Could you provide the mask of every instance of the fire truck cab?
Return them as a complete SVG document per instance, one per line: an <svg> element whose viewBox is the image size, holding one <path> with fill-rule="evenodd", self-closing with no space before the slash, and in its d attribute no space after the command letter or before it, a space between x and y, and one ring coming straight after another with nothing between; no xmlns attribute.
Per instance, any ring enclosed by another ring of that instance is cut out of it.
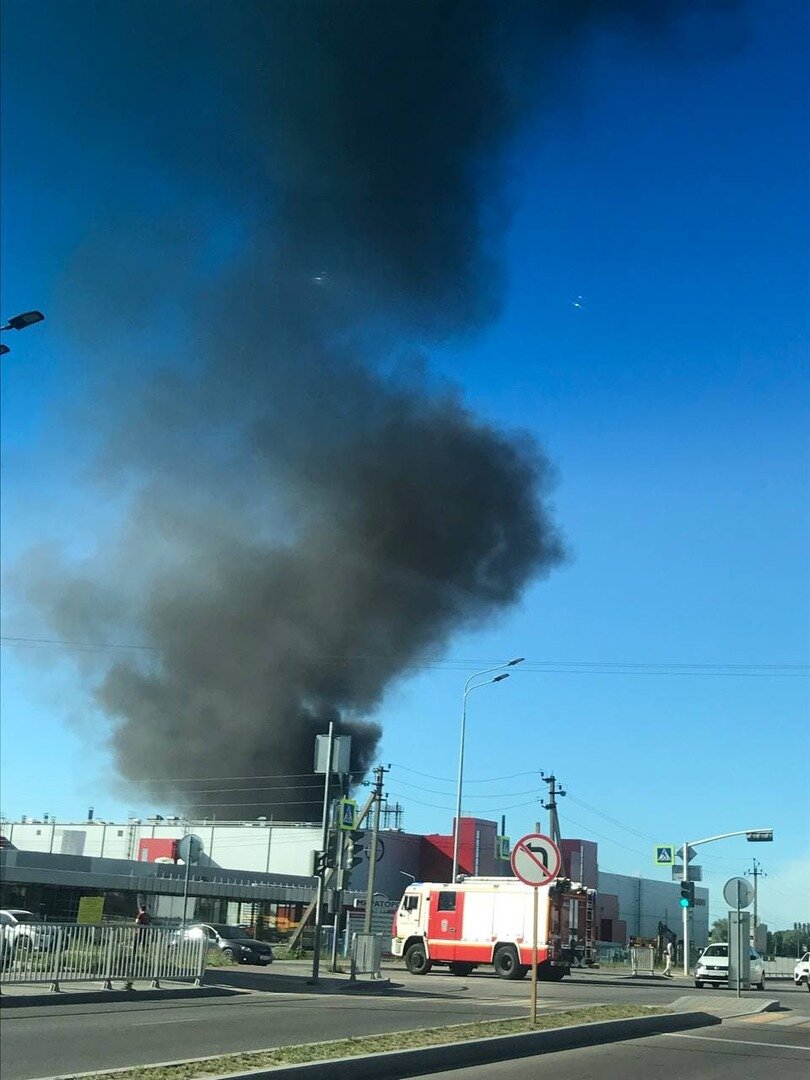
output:
<svg viewBox="0 0 810 1080"><path fill-rule="evenodd" d="M501 979L523 978L532 965L533 911L533 889L515 878L497 877L470 877L453 884L414 883L407 887L393 922L392 954L403 958L410 973L427 974L434 965L446 965L454 975L467 976L477 965L491 964ZM538 889L538 978L557 981L570 973L572 963L594 964L594 890L568 880L559 880Z"/></svg>

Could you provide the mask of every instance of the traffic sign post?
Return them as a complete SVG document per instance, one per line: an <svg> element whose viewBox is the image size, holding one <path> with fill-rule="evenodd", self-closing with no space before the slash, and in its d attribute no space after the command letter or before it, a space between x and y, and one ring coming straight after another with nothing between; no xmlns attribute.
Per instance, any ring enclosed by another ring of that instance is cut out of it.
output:
<svg viewBox="0 0 810 1080"><path fill-rule="evenodd" d="M532 833L524 836L515 844L511 857L511 864L513 872L518 879L533 888L532 974L531 989L531 1012L532 1024L535 1025L537 1020L538 940L539 888L550 884L560 873L562 866L562 855L554 840L542 834Z"/></svg>
<svg viewBox="0 0 810 1080"><path fill-rule="evenodd" d="M750 982L750 963L748 949L748 934L743 938L744 921L742 917L742 909L749 906L753 898L753 889L747 878L735 877L726 882L723 892L724 898L730 907L736 907L736 919L729 919L729 975L731 976L732 960L736 960L735 966L736 998L741 996L742 981L746 981L746 989ZM733 927L734 934L730 933Z"/></svg>

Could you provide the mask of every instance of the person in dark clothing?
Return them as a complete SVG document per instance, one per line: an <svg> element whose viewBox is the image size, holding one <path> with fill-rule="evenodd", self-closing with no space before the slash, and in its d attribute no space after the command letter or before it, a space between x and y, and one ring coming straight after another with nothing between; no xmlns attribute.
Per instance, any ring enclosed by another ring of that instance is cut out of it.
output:
<svg viewBox="0 0 810 1080"><path fill-rule="evenodd" d="M148 934L148 929L151 924L151 917L145 904L140 904L134 921L135 927L135 932L133 944L133 957L137 954L144 944Z"/></svg>

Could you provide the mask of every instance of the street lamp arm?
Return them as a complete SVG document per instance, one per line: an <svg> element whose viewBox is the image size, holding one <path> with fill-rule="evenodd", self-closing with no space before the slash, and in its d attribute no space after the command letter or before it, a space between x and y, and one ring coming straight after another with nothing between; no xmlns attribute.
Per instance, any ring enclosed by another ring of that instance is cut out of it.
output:
<svg viewBox="0 0 810 1080"><path fill-rule="evenodd" d="M688 841L688 846L694 847L718 840L735 836L744 835L756 832L772 832L772 829L748 829L744 830L739 830L702 839Z"/></svg>
<svg viewBox="0 0 810 1080"><path fill-rule="evenodd" d="M464 688L464 694L465 698L470 689L475 689L469 685L475 680L475 679L503 669L507 665L503 664L499 664L499 665L474 673L466 680Z"/></svg>

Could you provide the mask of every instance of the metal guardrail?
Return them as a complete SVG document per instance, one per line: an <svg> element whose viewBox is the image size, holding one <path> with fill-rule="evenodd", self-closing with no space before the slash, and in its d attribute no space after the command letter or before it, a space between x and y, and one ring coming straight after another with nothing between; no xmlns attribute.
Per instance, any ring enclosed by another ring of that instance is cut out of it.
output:
<svg viewBox="0 0 810 1080"><path fill-rule="evenodd" d="M52 990L58 991L61 983L100 982L110 990L116 980L128 984L136 980L150 981L152 986L159 987L161 981L191 981L200 986L204 970L206 951L203 937L189 940L172 929L147 927L141 928L103 925L47 924L47 934L7 936L0 938L0 986L24 984L50 984Z"/></svg>
<svg viewBox="0 0 810 1080"><path fill-rule="evenodd" d="M381 971L383 944L382 936L371 933L354 933L351 944L351 979L354 980L358 974L369 974L372 979L381 977Z"/></svg>

